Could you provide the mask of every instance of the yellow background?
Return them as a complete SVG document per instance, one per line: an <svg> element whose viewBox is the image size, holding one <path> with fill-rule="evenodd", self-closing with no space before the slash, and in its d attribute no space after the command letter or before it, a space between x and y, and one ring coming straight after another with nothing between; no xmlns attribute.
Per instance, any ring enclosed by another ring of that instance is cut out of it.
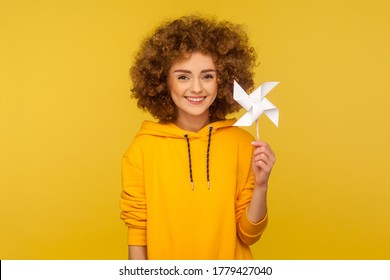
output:
<svg viewBox="0 0 390 280"><path fill-rule="evenodd" d="M259 55L260 66L256 70L256 86L265 81L281 81L280 85L267 96L280 110L280 127L276 128L263 116L260 121L260 137L269 142L277 154L277 163L274 169L269 194L270 224L261 241L253 246L255 257L261 259L390 259L390 173L389 169L390 115L389 67L390 63L390 2L382 0L364 1L329 0L315 1L294 0L222 1L152 1L0 0L0 259L123 259L127 257L126 229L119 217L120 173L121 156L132 140L142 121L149 116L139 110L129 96L130 83L127 71L141 39L162 20L197 12L244 24Z"/></svg>

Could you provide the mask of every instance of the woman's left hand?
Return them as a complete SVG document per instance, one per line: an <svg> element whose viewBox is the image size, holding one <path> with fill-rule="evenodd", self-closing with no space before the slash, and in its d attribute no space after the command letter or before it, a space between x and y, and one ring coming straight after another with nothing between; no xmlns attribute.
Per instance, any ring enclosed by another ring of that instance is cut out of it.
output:
<svg viewBox="0 0 390 280"><path fill-rule="evenodd" d="M262 141L257 140L257 141L252 142L254 149L252 163L252 168L254 173L255 179L255 187L268 188L268 182L270 174L275 162L275 154L267 143Z"/></svg>

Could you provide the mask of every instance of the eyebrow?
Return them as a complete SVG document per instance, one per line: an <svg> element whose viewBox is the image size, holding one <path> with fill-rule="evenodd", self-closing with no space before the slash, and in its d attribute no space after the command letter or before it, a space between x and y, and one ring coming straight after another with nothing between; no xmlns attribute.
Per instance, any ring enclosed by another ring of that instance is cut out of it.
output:
<svg viewBox="0 0 390 280"><path fill-rule="evenodd" d="M184 73L189 73L189 74L193 73L189 70L185 70L180 69L172 71L175 73L177 72ZM206 70L202 70L201 73L210 72L216 72L216 70L214 69L204 69Z"/></svg>

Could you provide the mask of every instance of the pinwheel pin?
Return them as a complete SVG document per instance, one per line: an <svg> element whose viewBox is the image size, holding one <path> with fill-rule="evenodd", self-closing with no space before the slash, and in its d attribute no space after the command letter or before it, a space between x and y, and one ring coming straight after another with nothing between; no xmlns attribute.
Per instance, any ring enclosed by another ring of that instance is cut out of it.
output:
<svg viewBox="0 0 390 280"><path fill-rule="evenodd" d="M258 119L264 112L270 120L278 127L279 111L265 96L280 82L266 82L264 83L254 91L248 95L242 87L234 80L234 89L233 96L234 100L238 102L241 106L248 111L232 126L249 126L256 122L256 129L257 139L259 139Z"/></svg>

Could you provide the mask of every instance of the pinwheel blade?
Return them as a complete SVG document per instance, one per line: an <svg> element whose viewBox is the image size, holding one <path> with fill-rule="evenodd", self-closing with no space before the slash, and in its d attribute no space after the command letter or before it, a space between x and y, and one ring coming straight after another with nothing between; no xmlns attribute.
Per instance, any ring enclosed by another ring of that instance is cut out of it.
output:
<svg viewBox="0 0 390 280"><path fill-rule="evenodd" d="M266 82L261 85L261 93L263 99L273 88L279 84L279 82Z"/></svg>
<svg viewBox="0 0 390 280"><path fill-rule="evenodd" d="M274 123L274 125L278 127L279 114L279 110L277 108L273 108L275 109L272 109L265 111L265 113L270 120Z"/></svg>
<svg viewBox="0 0 390 280"><path fill-rule="evenodd" d="M234 82L234 86L233 97L236 102L237 102L244 108L248 111L250 110L253 104L253 103L250 99L247 94L242 88L235 80Z"/></svg>
<svg viewBox="0 0 390 280"><path fill-rule="evenodd" d="M234 126L251 126L253 123L254 122L253 119L251 112L248 112L244 114L237 122L232 125Z"/></svg>

